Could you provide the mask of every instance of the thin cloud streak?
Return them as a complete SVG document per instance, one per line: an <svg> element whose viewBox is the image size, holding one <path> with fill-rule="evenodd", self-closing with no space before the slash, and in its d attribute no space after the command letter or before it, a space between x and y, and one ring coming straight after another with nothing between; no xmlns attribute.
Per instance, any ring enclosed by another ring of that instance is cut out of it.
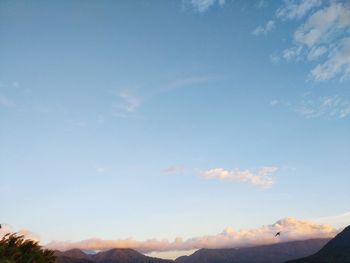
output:
<svg viewBox="0 0 350 263"><path fill-rule="evenodd" d="M217 77L211 76L201 75L197 76L196 75L192 76L179 78L173 81L166 87L164 91L170 91L181 88L185 88L188 87L188 88L192 87L196 87L200 85L205 85L211 81L213 81L217 79Z"/></svg>
<svg viewBox="0 0 350 263"><path fill-rule="evenodd" d="M332 216L323 217L315 219L314 221L318 223L325 223L330 224L335 227L343 228L349 225L350 225L350 210L349 212L343 213L338 215Z"/></svg>

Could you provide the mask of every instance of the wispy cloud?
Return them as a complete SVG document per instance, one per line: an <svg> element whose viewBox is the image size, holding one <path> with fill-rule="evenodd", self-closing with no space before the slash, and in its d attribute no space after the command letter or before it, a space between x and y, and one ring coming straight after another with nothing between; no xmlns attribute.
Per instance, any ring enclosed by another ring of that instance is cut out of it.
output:
<svg viewBox="0 0 350 263"><path fill-rule="evenodd" d="M269 105L275 107L279 106L284 107L295 112L308 119L317 118L342 119L350 116L350 100L345 98L340 95L316 96L309 92L302 95L301 99L299 98L299 102L295 102L280 100L275 99L270 101Z"/></svg>
<svg viewBox="0 0 350 263"><path fill-rule="evenodd" d="M279 169L276 167L263 167L255 171L249 170L250 169L245 170L241 170L237 168L232 170L226 170L222 168L217 168L211 169L201 173L201 176L211 179L217 179L229 181L235 181L239 182L248 183L258 187L268 188L272 186L275 182L271 175L275 173Z"/></svg>
<svg viewBox="0 0 350 263"><path fill-rule="evenodd" d="M13 100L2 94L0 94L0 106L7 108L14 108L16 107L16 103Z"/></svg>
<svg viewBox="0 0 350 263"><path fill-rule="evenodd" d="M333 118L344 118L350 116L350 101L344 99L338 95L332 96L327 96L316 99L309 96L305 97L300 104L295 107L295 111L307 118L314 118L323 116Z"/></svg>
<svg viewBox="0 0 350 263"><path fill-rule="evenodd" d="M117 94L117 103L112 106L113 108L114 113L113 114L117 116L124 117L128 116L136 112L141 105L142 103L142 98L127 90L125 90L118 93Z"/></svg>
<svg viewBox="0 0 350 263"><path fill-rule="evenodd" d="M274 106L279 104L281 102L278 100L271 100L270 103L271 106Z"/></svg>
<svg viewBox="0 0 350 263"><path fill-rule="evenodd" d="M253 30L252 34L257 36L261 35L265 35L271 31L275 29L275 21L271 20L267 22L266 25L262 26L258 26L255 30Z"/></svg>
<svg viewBox="0 0 350 263"><path fill-rule="evenodd" d="M279 56L278 52L275 52L271 54L270 57L270 61L274 64L276 65L280 63L281 59L280 54Z"/></svg>
<svg viewBox="0 0 350 263"><path fill-rule="evenodd" d="M54 241L45 246L52 249L65 250L75 248L90 250L102 250L116 248L132 248L144 253L148 253L158 251L178 251L205 248L219 248L242 247L266 244L270 244L295 240L301 240L313 238L327 238L335 236L339 231L330 225L318 224L311 221L299 220L295 218L289 217L280 220L272 224L253 229L246 229L236 230L231 227L227 227L220 233L216 235L210 235L195 237L187 239L183 239L179 237L172 241L166 240L151 239L144 241L140 241L133 239L126 239L106 240L95 238L76 242ZM280 231L284 232L279 239L275 239L275 233Z"/></svg>
<svg viewBox="0 0 350 263"><path fill-rule="evenodd" d="M94 165L94 167L93 165L94 169L97 173L102 173L100 174L108 172L110 169L109 167L101 165Z"/></svg>
<svg viewBox="0 0 350 263"><path fill-rule="evenodd" d="M183 3L186 4L190 4L195 11L201 13L203 13L207 11L210 7L215 5L218 4L219 6L223 6L225 4L225 0L183 0Z"/></svg>
<svg viewBox="0 0 350 263"><path fill-rule="evenodd" d="M208 83L210 81L215 80L215 77L211 76L201 75L199 76L194 76L182 77L175 80L168 85L168 90L170 90L178 88L196 86L202 84Z"/></svg>
<svg viewBox="0 0 350 263"><path fill-rule="evenodd" d="M268 0L261 0L257 2L256 7L259 9L263 8L267 6L268 6L269 2L268 4Z"/></svg>
<svg viewBox="0 0 350 263"><path fill-rule="evenodd" d="M186 168L183 166L178 165L176 166L171 166L164 169L163 168L163 173L180 173L184 172Z"/></svg>
<svg viewBox="0 0 350 263"><path fill-rule="evenodd" d="M323 217L315 219L314 221L318 223L325 223L333 225L333 226L341 228L350 225L350 212L345 212L347 213L344 213L332 216Z"/></svg>
<svg viewBox="0 0 350 263"><path fill-rule="evenodd" d="M119 99L120 97L120 102L119 107L123 110L130 113L136 111L139 107L141 104L141 99L137 96L127 91L123 91L118 94Z"/></svg>
<svg viewBox="0 0 350 263"><path fill-rule="evenodd" d="M339 74L341 74L340 80L345 80L350 78L350 37L349 37L342 40L338 43L337 47L333 48L333 49L324 63L319 64L311 71L311 75L314 79L319 81L328 80ZM325 50L322 54L327 52ZM349 16L350 18L350 11Z"/></svg>
<svg viewBox="0 0 350 263"><path fill-rule="evenodd" d="M302 50L302 47L298 46L293 46L293 47L286 49L282 52L282 56L285 60L289 61L299 57L298 56L301 54Z"/></svg>
<svg viewBox="0 0 350 263"><path fill-rule="evenodd" d="M276 18L283 21L292 20L300 23L295 30L292 37L293 43L291 46L280 52L279 56L288 61L312 61L317 63L310 73L310 78L315 81L325 81L339 76L340 81L350 78L350 39L349 35L350 27L350 3L344 2L337 0L332 1L314 0L285 0L282 6L276 12ZM257 32L264 33L263 26ZM277 56L274 54L275 62Z"/></svg>
<svg viewBox="0 0 350 263"><path fill-rule="evenodd" d="M306 15L307 13L316 7L317 7L321 5L323 1L321 0L283 0L284 3L276 12L277 17L282 19L285 20L299 19Z"/></svg>

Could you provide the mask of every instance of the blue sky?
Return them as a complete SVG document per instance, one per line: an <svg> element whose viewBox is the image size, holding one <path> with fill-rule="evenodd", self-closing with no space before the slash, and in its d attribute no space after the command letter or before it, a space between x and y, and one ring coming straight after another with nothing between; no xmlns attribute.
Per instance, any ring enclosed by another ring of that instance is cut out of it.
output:
<svg viewBox="0 0 350 263"><path fill-rule="evenodd" d="M173 1L30 1L0 0L0 175L1 221L17 229L25 228L39 234L43 244L55 240L81 240L93 237L104 239L124 239L130 237L138 240L182 237L187 238L218 233L229 225L236 229L259 227L289 216L301 219L327 218L349 212L350 128L350 7L347 1L306 0L292 1L195 0Z"/></svg>

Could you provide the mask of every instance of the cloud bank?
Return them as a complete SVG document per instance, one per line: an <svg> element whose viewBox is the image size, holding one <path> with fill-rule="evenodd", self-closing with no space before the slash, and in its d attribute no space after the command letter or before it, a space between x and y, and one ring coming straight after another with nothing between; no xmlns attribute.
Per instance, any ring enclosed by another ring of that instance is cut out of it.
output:
<svg viewBox="0 0 350 263"><path fill-rule="evenodd" d="M241 170L237 168L229 171L222 168L216 168L208 170L200 174L204 177L212 179L217 179L231 181L235 181L239 182L248 183L258 187L269 188L274 184L274 179L270 176L279 169L276 167L262 167L256 171L248 170Z"/></svg>
<svg viewBox="0 0 350 263"><path fill-rule="evenodd" d="M335 236L339 231L329 225L319 224L309 221L299 220L295 218L289 217L280 220L273 224L254 229L244 229L238 230L228 227L220 233L216 235L210 235L191 238L185 240L181 238L177 238L173 241L152 239L144 241L140 241L132 239L104 240L96 238L85 240L79 242L59 241L54 241L46 245L47 248L53 249L66 250L76 248L90 250L103 250L115 248L131 248L143 253L171 251L179 251L206 248L219 248L244 247L290 241L297 240L303 240L313 238L329 238ZM282 235L278 238L275 238L275 233L281 231Z"/></svg>

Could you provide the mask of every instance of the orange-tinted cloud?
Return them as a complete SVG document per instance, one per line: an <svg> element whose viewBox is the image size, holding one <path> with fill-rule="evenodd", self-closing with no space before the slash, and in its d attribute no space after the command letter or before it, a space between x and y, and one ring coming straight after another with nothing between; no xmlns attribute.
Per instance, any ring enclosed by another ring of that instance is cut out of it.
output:
<svg viewBox="0 0 350 263"><path fill-rule="evenodd" d="M174 251L189 250L203 248L218 248L241 247L275 243L296 240L301 240L313 238L326 238L335 236L338 232L338 230L329 225L317 224L311 221L304 221L289 217L280 220L273 224L254 229L243 229L237 231L230 227L227 228L222 232L216 235L212 235L196 237L184 240L181 238L176 238L174 241L153 239L142 241L132 239L106 240L94 238L77 242L53 241L46 246L49 248L63 250L67 250L73 248L77 248L89 250L103 250L115 248L131 248L139 251L145 253L165 251ZM276 238L274 234L281 231L281 236Z"/></svg>

